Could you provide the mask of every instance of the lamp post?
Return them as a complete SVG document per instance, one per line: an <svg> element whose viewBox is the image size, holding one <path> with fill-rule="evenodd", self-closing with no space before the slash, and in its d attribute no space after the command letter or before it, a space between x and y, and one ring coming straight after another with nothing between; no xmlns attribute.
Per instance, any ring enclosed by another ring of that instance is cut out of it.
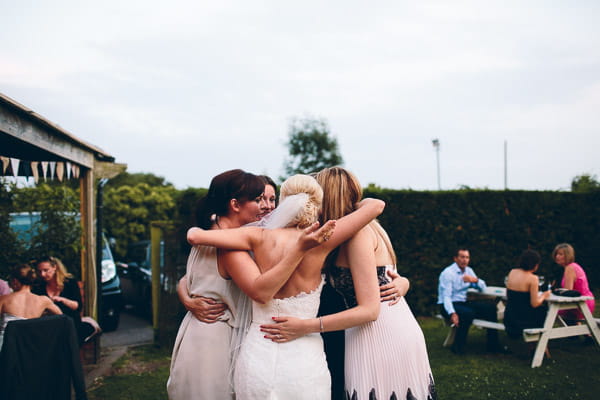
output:
<svg viewBox="0 0 600 400"><path fill-rule="evenodd" d="M433 147L434 147L436 151L437 169L437 176L438 190L441 190L440 166L439 153L440 146L440 142L438 138L436 138L432 140Z"/></svg>

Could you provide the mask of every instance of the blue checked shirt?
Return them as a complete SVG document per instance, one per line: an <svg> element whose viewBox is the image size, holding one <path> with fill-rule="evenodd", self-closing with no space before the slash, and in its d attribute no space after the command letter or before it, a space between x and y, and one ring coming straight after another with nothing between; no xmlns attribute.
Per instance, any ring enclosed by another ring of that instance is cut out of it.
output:
<svg viewBox="0 0 600 400"><path fill-rule="evenodd" d="M472 268L471 269L468 265L463 272L457 264L453 263L442 271L439 277L438 296L438 304L443 304L446 311L449 315L455 312L452 302L465 302L467 298L467 290L470 288L474 288L482 292L486 287L485 282L480 278L477 283L469 283L463 281L463 275L465 274L477 277Z"/></svg>

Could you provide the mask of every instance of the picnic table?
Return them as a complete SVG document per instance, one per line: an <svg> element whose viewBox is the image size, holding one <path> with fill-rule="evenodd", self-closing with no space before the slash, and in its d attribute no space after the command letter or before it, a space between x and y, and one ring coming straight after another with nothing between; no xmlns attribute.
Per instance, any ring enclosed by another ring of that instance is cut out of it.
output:
<svg viewBox="0 0 600 400"><path fill-rule="evenodd" d="M569 297L552 294L546 301L548 304L548 312L543 327L526 329L523 332L523 337L526 342L538 341L532 361L531 366L533 368L541 366L546 348L549 340L574 336L591 334L595 341L600 347L600 330L597 322L593 317L585 301L593 298L589 296ZM497 299L499 321L502 320L506 299L506 288L495 286L488 286L484 291L469 290L469 295L478 298ZM567 325L558 314L559 310L567 310L569 309L578 309L582 312L584 319L580 325ZM480 320L473 325L489 329L497 329L504 330L503 324Z"/></svg>
<svg viewBox="0 0 600 400"><path fill-rule="evenodd" d="M525 342L538 341L531 365L532 368L541 366L545 350L548 344L548 340L590 334L600 347L600 331L595 320L586 304L586 300L593 299L589 296L570 297L558 296L553 294L547 299L548 307L548 311L543 327L539 328L525 329L523 334ZM558 315L558 310L579 309L582 313L584 317L583 323L578 325L566 325Z"/></svg>

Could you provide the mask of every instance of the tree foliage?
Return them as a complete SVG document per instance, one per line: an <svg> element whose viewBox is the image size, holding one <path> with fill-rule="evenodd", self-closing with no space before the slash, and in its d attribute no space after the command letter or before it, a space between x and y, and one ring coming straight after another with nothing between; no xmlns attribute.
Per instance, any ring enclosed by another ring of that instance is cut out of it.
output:
<svg viewBox="0 0 600 400"><path fill-rule="evenodd" d="M600 191L600 183L597 179L595 175L585 174L576 176L571 183L571 191L575 193L586 193L596 191Z"/></svg>
<svg viewBox="0 0 600 400"><path fill-rule="evenodd" d="M81 227L79 220L80 203L78 190L68 185L62 185L42 183L36 187L19 188L14 185L3 184L0 193L2 205L0 224L0 235L3 245L7 244L7 251L0 257L4 274L11 267L18 263L28 262L44 255L53 255L60 258L71 272L79 277L80 271ZM26 212L30 213L39 212L39 221L34 224L25 238L19 238L8 226L10 212Z"/></svg>
<svg viewBox="0 0 600 400"><path fill-rule="evenodd" d="M289 158L285 161L284 166L285 173L289 176L295 174L306 174L318 171L324 168L343 164L343 160L339 150L337 139L330 134L330 129L327 123L324 119L301 118L295 118L290 122L287 145L289 152Z"/></svg>
<svg viewBox="0 0 600 400"><path fill-rule="evenodd" d="M171 183L167 182L164 177L158 176L151 173L130 173L124 172L113 178L108 181L106 187L118 187L127 185L128 186L134 186L140 183L145 183L151 186L172 186Z"/></svg>
<svg viewBox="0 0 600 400"><path fill-rule="evenodd" d="M107 187L104 192L104 225L109 236L116 238L116 245L115 252L118 258L122 258L126 256L128 246L133 243L142 240L150 239L150 225L151 221L170 220L174 217L175 203L174 198L177 191L171 186L152 186L147 183L138 183L132 186L126 185L115 187Z"/></svg>
<svg viewBox="0 0 600 400"><path fill-rule="evenodd" d="M23 246L18 242L16 234L9 228L10 218L9 216L13 206L14 190L12 190L13 185L4 181L0 181L0 242L2 245L2 251L0 251L0 278L6 278L9 271L10 267L20 262L23 255Z"/></svg>

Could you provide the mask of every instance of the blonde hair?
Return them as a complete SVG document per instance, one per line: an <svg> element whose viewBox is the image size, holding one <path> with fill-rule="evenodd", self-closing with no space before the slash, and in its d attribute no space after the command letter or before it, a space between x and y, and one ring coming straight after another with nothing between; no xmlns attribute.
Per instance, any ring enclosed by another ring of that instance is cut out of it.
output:
<svg viewBox="0 0 600 400"><path fill-rule="evenodd" d="M575 253L574 249L570 244L566 243L563 243L556 245L552 253L552 257L554 261L556 259L556 255L559 250L562 250L566 264L567 266L575 261Z"/></svg>
<svg viewBox="0 0 600 400"><path fill-rule="evenodd" d="M356 210L358 204L362 198L363 192L360 183L355 175L351 172L339 166L325 168L316 174L315 178L324 190L324 196L321 215L321 222L333 219L338 219ZM376 219L369 224L375 232L378 237L383 241L394 263L396 263L396 256L387 233Z"/></svg>
<svg viewBox="0 0 600 400"><path fill-rule="evenodd" d="M287 226L296 226L300 228L305 228L309 226L313 223L318 220L319 214L323 199L323 191L321 187L315 179L308 175L297 174L290 177L282 183L280 190L280 201L282 202L288 196L302 193L306 193L309 197L304 207Z"/></svg>
<svg viewBox="0 0 600 400"><path fill-rule="evenodd" d="M39 266L40 263L47 262L56 268L56 272L55 273L57 285L58 289L62 291L64 287L64 280L73 278L73 275L69 273L64 265L60 259L52 256L48 256L38 260L37 265Z"/></svg>

